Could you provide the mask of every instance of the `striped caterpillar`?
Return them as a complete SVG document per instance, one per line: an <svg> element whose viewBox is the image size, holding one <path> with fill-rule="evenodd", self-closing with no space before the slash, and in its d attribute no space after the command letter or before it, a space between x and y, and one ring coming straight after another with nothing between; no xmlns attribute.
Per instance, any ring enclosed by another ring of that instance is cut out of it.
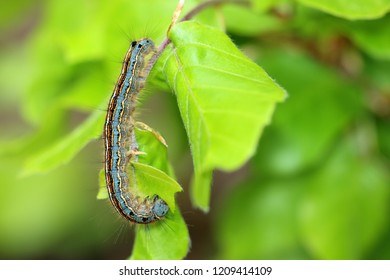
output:
<svg viewBox="0 0 390 280"><path fill-rule="evenodd" d="M149 39L140 39L142 40L133 41L123 61L121 73L115 87L109 102L104 129L105 159L105 172L106 184L111 202L117 211L124 217L132 222L140 224L146 224L158 221L165 217L169 210L167 203L156 195L151 198L147 197L143 199L130 191L129 179L127 171L130 160L137 161L139 153L134 129L135 123L133 117L137 95L144 87L145 83L146 75L150 70L151 65L144 62L156 52L153 42ZM134 169L132 173L134 178L131 182L135 183Z"/></svg>

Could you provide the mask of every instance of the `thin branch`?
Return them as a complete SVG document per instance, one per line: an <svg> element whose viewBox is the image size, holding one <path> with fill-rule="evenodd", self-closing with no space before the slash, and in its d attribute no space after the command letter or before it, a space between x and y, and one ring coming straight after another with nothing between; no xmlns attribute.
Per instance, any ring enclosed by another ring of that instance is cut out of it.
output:
<svg viewBox="0 0 390 280"><path fill-rule="evenodd" d="M234 3L235 4L249 5L250 3L249 1L245 0L209 0L211 1L207 1L200 4L187 13L181 20L182 21L186 21L191 19L196 15L206 8L210 6L216 6L222 4Z"/></svg>

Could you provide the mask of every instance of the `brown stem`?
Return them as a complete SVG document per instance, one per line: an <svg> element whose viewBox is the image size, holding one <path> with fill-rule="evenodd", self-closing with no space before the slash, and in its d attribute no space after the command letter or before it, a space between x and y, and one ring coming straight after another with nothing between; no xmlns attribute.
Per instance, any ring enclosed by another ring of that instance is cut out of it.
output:
<svg viewBox="0 0 390 280"><path fill-rule="evenodd" d="M249 5L249 1L245 0L209 0L211 1L207 1L200 4L187 13L180 21L185 21L189 20L195 16L197 14L206 8L210 6L214 6L222 4L232 3L236 4Z"/></svg>

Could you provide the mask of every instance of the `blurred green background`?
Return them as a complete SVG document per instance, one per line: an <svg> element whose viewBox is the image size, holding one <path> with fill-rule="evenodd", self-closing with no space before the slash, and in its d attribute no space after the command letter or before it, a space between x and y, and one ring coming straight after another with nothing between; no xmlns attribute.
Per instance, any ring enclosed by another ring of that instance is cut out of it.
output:
<svg viewBox="0 0 390 280"><path fill-rule="evenodd" d="M253 1L253 7L226 5L208 9L194 19L224 29L245 54L255 61L288 92L289 97L276 107L273 119L260 140L257 153L245 166L233 173L215 172L210 212L205 214L190 205L188 187L192 171L191 157L186 136L173 94L158 81L152 81L141 99L138 119L159 130L169 143L169 156L184 192L177 195L178 203L189 228L192 244L187 259L390 259L390 191L390 16L386 14L390 7L386 2L357 1L351 11L348 5L336 6L349 1L327 1L327 6L319 5L320 0L292 1ZM17 0L3 4L0 14L0 259L123 259L130 255L134 230L119 217L108 201L97 200L98 174L103 165L103 144L98 131L94 131L60 159L53 157L54 152L62 149L65 139L83 125L90 115L105 109L121 66L121 62L131 40L147 36L159 43L163 39L177 1L160 0L136 1L125 0L105 1L72 0L42 1ZM186 1L185 12L202 1Z"/></svg>

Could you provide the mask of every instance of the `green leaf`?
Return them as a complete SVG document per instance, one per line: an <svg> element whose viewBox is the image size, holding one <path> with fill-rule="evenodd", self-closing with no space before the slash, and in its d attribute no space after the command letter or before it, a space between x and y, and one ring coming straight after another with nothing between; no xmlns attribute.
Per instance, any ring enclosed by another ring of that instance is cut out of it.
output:
<svg viewBox="0 0 390 280"><path fill-rule="evenodd" d="M160 170L173 177L173 172L168 160L168 154L167 145L165 139L156 131L149 127L144 123L138 122L136 124L135 131L137 142L139 146L139 151L145 153L138 156L140 162L154 167Z"/></svg>
<svg viewBox="0 0 390 280"><path fill-rule="evenodd" d="M132 166L136 175L137 186L137 190L136 192L142 196L148 196L152 197L154 194L158 194L168 205L171 211L175 213L175 204L174 193L182 191L181 186L172 178L165 173L154 167L144 164L137 162L131 162L131 166L129 166L129 170Z"/></svg>
<svg viewBox="0 0 390 280"><path fill-rule="evenodd" d="M2 148L0 151L0 156L11 157L22 155L24 160L29 157L33 155L37 155L39 152L47 149L47 146L54 142L59 141L59 139L63 139L64 131L64 124L66 120L66 115L61 112L56 111L55 108L51 108L48 112L52 112L51 118L46 119L44 123L39 127L35 133L29 135L29 133L18 138L14 138L10 140L0 139L0 145ZM18 170L20 171L20 165Z"/></svg>
<svg viewBox="0 0 390 280"><path fill-rule="evenodd" d="M332 144L347 125L363 111L361 96L361 90L330 69L323 66L307 55L291 50L276 50L269 51L264 50L260 62L265 68L272 75L284 86L289 93L289 100L279 107L275 114L272 125L266 131L260 143L259 150L254 160L261 172L267 172L275 175L288 174L301 171L320 162L328 152Z"/></svg>
<svg viewBox="0 0 390 280"><path fill-rule="evenodd" d="M192 179L191 184L191 195L192 203L204 211L208 211L209 204L210 198L210 189L212 182L212 176L213 174L211 170L209 170L197 171L195 168L195 174Z"/></svg>
<svg viewBox="0 0 390 280"><path fill-rule="evenodd" d="M58 103L59 97L66 92L65 88L68 85L66 81L70 74L70 68L67 67L61 52L58 48L54 47L47 49L46 46L51 43L50 37L43 33L33 39L35 40L30 43L29 49L31 50L29 57L31 63L34 70L31 74L31 81L27 86L22 104L23 113L26 119L31 123L40 124L50 116L47 108L51 108L55 107L58 112L61 108Z"/></svg>
<svg viewBox="0 0 390 280"><path fill-rule="evenodd" d="M302 235L301 240L308 251L315 259L362 259L371 249L384 232L389 210L389 186L390 182L387 168L379 161L373 157L360 155L361 149L356 143L358 137L353 137L353 141L343 143L335 150L330 159L322 169L312 175L307 184L307 191L300 204L299 217L300 230Z"/></svg>
<svg viewBox="0 0 390 280"><path fill-rule="evenodd" d="M380 19L369 21L361 21L353 22L347 25L345 25L344 29L355 43L366 52L374 57L378 59L383 59L390 60L390 15L388 15Z"/></svg>
<svg viewBox="0 0 390 280"><path fill-rule="evenodd" d="M71 71L62 87L66 90L55 100L64 108L75 108L88 112L96 110L98 108L101 110L105 110L108 103L107 99L113 89L113 85L102 80L102 77L106 77L108 75L107 66L100 61L88 61L90 62L80 63L72 66ZM117 70L119 74L119 66Z"/></svg>
<svg viewBox="0 0 390 280"><path fill-rule="evenodd" d="M82 148L88 144L90 140L98 138L102 133L104 117L104 112L100 111L96 111L95 113L91 114L87 120L64 138L59 140L39 153L32 156L27 159L23 169L23 175L30 175L34 173L40 173L45 172L62 164L69 162Z"/></svg>
<svg viewBox="0 0 390 280"><path fill-rule="evenodd" d="M185 257L189 248L189 235L187 227L179 211L176 211L174 214L170 213L164 220L154 224L146 225L137 225L137 229L135 241L132 254L130 259L135 260L159 259L163 260L174 259L181 259Z"/></svg>
<svg viewBox="0 0 390 280"><path fill-rule="evenodd" d="M303 259L307 258L300 245L300 238L297 223L297 208L302 192L302 185L301 181L295 179L291 180L285 180L265 181L257 178L238 186L224 199L221 206L218 210L215 225L215 231L219 252L218 259Z"/></svg>
<svg viewBox="0 0 390 280"><path fill-rule="evenodd" d="M265 125L269 122L276 103L284 99L285 93L260 67L244 56L225 34L215 29L193 22L183 22L175 26L169 36L173 43L173 47L165 62L163 70L170 87L175 91L180 111L189 139L194 162L195 176L194 182L203 182L194 186L193 194L202 194L192 198L196 206L208 210L210 187L210 175L213 169L217 168L229 171L238 168L254 154L257 142Z"/></svg>
<svg viewBox="0 0 390 280"><path fill-rule="evenodd" d="M381 17L390 10L390 2L387 0L377 0L373 1L361 0L354 0L353 2L349 0L297 0L302 4L306 5L309 7L317 9L331 14L340 17L352 20L361 19L373 19Z"/></svg>
<svg viewBox="0 0 390 280"><path fill-rule="evenodd" d="M255 13L251 10L245 7L240 6L236 5L224 5L222 8L225 18L226 26L229 32L242 36L252 36L260 34L266 32L271 32L281 28L281 23L276 17L265 14L260 15Z"/></svg>

